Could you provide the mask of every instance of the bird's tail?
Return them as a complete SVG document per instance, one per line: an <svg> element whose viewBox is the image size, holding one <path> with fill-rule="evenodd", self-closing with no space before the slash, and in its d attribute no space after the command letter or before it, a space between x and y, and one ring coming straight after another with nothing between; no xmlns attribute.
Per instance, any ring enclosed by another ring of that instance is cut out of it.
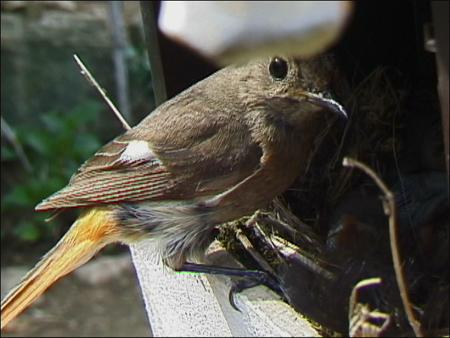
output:
<svg viewBox="0 0 450 338"><path fill-rule="evenodd" d="M84 210L80 216L60 241L40 261L32 270L28 272L18 285L10 291L1 304L1 329L16 317L57 280L85 263L106 245L118 240L118 229L112 215L111 209L106 207L92 207Z"/></svg>

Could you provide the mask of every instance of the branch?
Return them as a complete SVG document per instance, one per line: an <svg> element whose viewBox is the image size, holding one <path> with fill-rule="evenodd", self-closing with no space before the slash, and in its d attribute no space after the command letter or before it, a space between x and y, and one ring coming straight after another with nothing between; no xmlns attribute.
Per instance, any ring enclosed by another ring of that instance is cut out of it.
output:
<svg viewBox="0 0 450 338"><path fill-rule="evenodd" d="M103 98L109 106L113 111L126 130L130 130L131 128L121 114L117 109L113 103L106 94L105 90L101 88L95 79L88 70L76 54L73 55L73 56L77 64L80 68L81 69L80 73L86 78L89 83L97 89L102 96Z"/></svg>
<svg viewBox="0 0 450 338"><path fill-rule="evenodd" d="M346 157L343 161L343 165L346 167L355 167L361 170L371 177L382 191L384 195L383 204L385 213L389 218L389 227L391 250L396 278L400 292L400 294L406 314L410 324L414 331L417 337L423 337L423 333L421 332L419 323L414 316L408 294L406 280L401 267L401 261L398 242L396 219L397 219L394 195L388 188L378 175L370 168L366 165L352 158Z"/></svg>

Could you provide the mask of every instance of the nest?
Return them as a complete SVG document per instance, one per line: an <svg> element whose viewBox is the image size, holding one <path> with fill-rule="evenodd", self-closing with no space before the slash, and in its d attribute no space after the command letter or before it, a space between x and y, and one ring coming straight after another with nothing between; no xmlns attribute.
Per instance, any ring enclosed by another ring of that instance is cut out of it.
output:
<svg viewBox="0 0 450 338"><path fill-rule="evenodd" d="M280 284L279 292L291 305L317 325L325 335L341 334L355 336L411 335L413 331L411 319L405 314L392 261L389 220L385 213L380 190L371 178L360 170L347 168L342 165L343 157L358 159L376 172L392 191L397 207L397 232L400 239L398 246L411 306L417 324L416 333L448 335L449 302L448 297L448 195L439 111L420 113L407 107L406 101L411 100L405 91L395 89L390 81L387 69L379 68L349 94L347 105L350 116L348 122L333 118L327 121L327 126L317 138L306 169L294 186L266 210L261 210L250 219L246 218L229 224L222 231L222 240L246 267L267 270ZM234 236L235 231L246 234L253 248L244 247ZM421 148L411 149L409 138L419 129Z"/></svg>

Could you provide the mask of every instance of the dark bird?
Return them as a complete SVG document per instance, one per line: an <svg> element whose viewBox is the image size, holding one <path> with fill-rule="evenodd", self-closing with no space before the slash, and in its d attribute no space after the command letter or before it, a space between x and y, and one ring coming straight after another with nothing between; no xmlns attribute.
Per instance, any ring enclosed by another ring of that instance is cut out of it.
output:
<svg viewBox="0 0 450 338"><path fill-rule="evenodd" d="M330 56L324 55L305 61L292 58L277 57L225 68L193 86L159 107L139 124L103 147L80 167L67 186L39 204L35 210L58 210L77 207L83 208L80 216L65 235L1 302L1 324L2 328L20 313L58 279L86 262L104 246L116 242L128 244L148 237L156 241L162 261L172 269L179 270L187 260L200 259L212 240L211 231L218 225L252 213L267 204L291 185L306 163L317 136L327 121L327 110L346 117L344 109L331 95L341 90L341 78Z"/></svg>

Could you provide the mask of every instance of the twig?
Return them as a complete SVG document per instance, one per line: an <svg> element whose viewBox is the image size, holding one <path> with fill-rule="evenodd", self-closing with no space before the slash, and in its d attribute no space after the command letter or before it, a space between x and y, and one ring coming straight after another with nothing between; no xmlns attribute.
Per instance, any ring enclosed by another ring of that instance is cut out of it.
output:
<svg viewBox="0 0 450 338"><path fill-rule="evenodd" d="M271 240L279 253L286 259L287 258L294 260L302 265L303 267L312 272L319 275L324 278L330 280L334 277L333 273L319 265L313 258L307 256L307 253L302 250L296 245L290 242L285 239L275 235L271 235Z"/></svg>
<svg viewBox="0 0 450 338"><path fill-rule="evenodd" d="M254 247L242 230L237 229L236 233L236 237L241 243L249 254L254 258L263 269L271 273L271 274L276 275L274 270ZM258 210L246 223L245 226L249 228L255 225L260 214Z"/></svg>
<svg viewBox="0 0 450 338"><path fill-rule="evenodd" d="M77 64L80 68L81 70L81 74L86 78L88 82L98 90L102 96L109 106L113 111L126 130L130 130L131 128L125 120L112 102L106 94L104 90L99 85L95 79L88 70L76 54L73 55L73 56Z"/></svg>
<svg viewBox="0 0 450 338"><path fill-rule="evenodd" d="M26 171L30 173L33 172L33 168L24 151L22 146L19 141L18 141L15 133L9 125L4 119L5 118L1 117L1 131L2 133L5 137L12 145L20 161L26 170Z"/></svg>
<svg viewBox="0 0 450 338"><path fill-rule="evenodd" d="M406 281L401 266L401 261L398 243L398 238L396 228L396 209L394 195L374 171L366 165L354 159L346 157L343 161L343 165L346 167L355 167L361 170L371 177L382 191L384 195L383 205L385 213L389 218L389 228L392 256L396 278L400 292L400 294L406 314L410 324L413 329L416 336L420 338L424 336L420 329L420 325L414 316L408 294Z"/></svg>
<svg viewBox="0 0 450 338"><path fill-rule="evenodd" d="M363 280L356 284L351 293L349 305L349 337L380 337L381 333L386 330L391 321L390 315L376 311L370 311L368 305L360 303L357 300L358 293L360 289L382 283L380 278L371 278ZM377 325L370 321L381 321L381 325Z"/></svg>

